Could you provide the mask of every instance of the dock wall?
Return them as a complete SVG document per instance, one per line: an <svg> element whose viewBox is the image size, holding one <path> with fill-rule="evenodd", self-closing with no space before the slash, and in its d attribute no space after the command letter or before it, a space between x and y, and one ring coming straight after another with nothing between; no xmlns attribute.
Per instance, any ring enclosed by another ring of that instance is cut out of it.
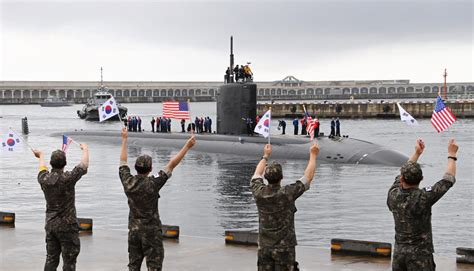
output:
<svg viewBox="0 0 474 271"><path fill-rule="evenodd" d="M172 99L168 97L113 97L120 103L160 103L164 101L168 101L172 100L179 101L203 102L209 102L216 101L216 97L206 96L196 96L192 97L177 97ZM0 104L8 105L9 104L39 104L44 102L44 98L10 98L6 99L0 99ZM67 100L74 104L86 104L90 98L72 98Z"/></svg>
<svg viewBox="0 0 474 271"><path fill-rule="evenodd" d="M272 107L272 118L287 118L302 117L304 114L304 105L310 115L320 118L329 118L333 117L346 118L399 118L399 112L396 102L373 103L367 102L327 103L322 102L320 103L274 103L273 106L269 103L261 103L257 105L257 114L262 115L271 105ZM430 118L434 109L435 103L434 99L430 101L403 102L399 104L415 118ZM457 118L474 118L474 100L455 101L447 101L446 104L452 111Z"/></svg>

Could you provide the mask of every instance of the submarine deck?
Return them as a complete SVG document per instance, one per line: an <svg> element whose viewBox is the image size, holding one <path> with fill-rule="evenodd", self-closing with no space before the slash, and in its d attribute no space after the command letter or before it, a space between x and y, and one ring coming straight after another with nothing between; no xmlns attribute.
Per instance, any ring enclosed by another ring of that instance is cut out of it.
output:
<svg viewBox="0 0 474 271"><path fill-rule="evenodd" d="M317 140L321 147L317 160L333 163L362 164L375 164L399 167L408 160L407 156L398 152L377 144L362 140L350 138L345 138L331 139L327 137L322 137ZM211 134L198 134L196 136L198 143L193 149L195 151L245 156L248 157L260 157L263 145L269 141L262 137L242 136ZM273 147L272 157L276 159L290 159L307 160L309 147L311 143L308 138L289 138L278 136L274 136L271 140ZM189 138L191 134L181 133L157 133L146 132L142 133L129 133L129 145L142 146L155 146L159 145L174 148L181 148L185 140ZM79 140L83 140L101 142L107 142L113 144L120 144L121 138L119 131L95 131L72 131L66 134ZM59 132L51 135L54 136L60 136Z"/></svg>
<svg viewBox="0 0 474 271"><path fill-rule="evenodd" d="M171 240L164 240L165 251L164 270L256 270L256 247L251 247L236 245L226 245L223 239L185 236L181 235L179 241ZM43 268L45 257L45 236L41 226L34 229L21 225L14 228L0 227L0 270L37 270ZM112 230L108 231L100 230L95 230L93 234L81 234L81 249L77 265L77 270L125 270L128 262L127 243L127 231ZM331 255L330 250L321 248L297 246L297 257L301 270L343 270L347 271L352 270L374 271L391 269L390 260L385 258L375 258L359 256L353 256ZM448 259L434 256L439 270L472 270L472 265L456 264L455 259ZM144 261L142 270L146 269Z"/></svg>

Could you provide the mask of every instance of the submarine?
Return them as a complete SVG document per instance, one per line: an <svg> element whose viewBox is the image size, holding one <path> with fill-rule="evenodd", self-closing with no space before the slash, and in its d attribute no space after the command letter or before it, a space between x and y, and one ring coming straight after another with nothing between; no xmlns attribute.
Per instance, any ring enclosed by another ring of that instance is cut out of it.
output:
<svg viewBox="0 0 474 271"><path fill-rule="evenodd" d="M247 157L258 158L262 155L263 147L267 142L266 138L255 136L246 136L246 125L242 118L256 119L257 95L257 85L250 80L238 80L234 73L233 37L230 39L230 62L225 79L225 83L218 88L216 105L217 121L217 134L196 134L197 144L193 147L194 151L235 155ZM399 167L409 159L406 155L371 142L350 138L331 138L323 136L318 139L320 150L317 160L332 163L357 164L374 164ZM272 159L300 159L307 160L309 156L309 150L311 143L308 138L290 138L272 135L271 139L272 149ZM129 146L141 146L146 147L155 146L177 148L181 148L185 141L189 138L189 134L177 133L128 133ZM121 145L121 138L120 131L74 131L67 134L81 140L88 141L106 142Z"/></svg>
<svg viewBox="0 0 474 271"><path fill-rule="evenodd" d="M408 160L408 157L398 152L373 143L361 140L349 138L331 139L327 137L322 137L317 140L320 147L320 151L318 156L318 160L330 163L351 164L375 164L389 166L400 166ZM197 143L193 148L193 151L234 155L245 157L251 157L257 159L262 156L263 146L267 143L267 139L260 137L229 135L211 134L195 134ZM308 160L311 142L306 138L287 138L279 136L274 136L271 138L272 150L272 159ZM171 148L181 148L190 135L182 133L128 133L128 145L133 146L148 147L153 146ZM75 139L90 142L108 143L119 146L121 143L121 135L120 131L74 131L67 134ZM63 135L58 133L55 136Z"/></svg>

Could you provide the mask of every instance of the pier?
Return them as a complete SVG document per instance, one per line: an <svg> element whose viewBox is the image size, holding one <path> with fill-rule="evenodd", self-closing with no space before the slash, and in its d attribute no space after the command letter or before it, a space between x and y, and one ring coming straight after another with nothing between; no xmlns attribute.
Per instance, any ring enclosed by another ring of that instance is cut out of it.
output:
<svg viewBox="0 0 474 271"><path fill-rule="evenodd" d="M225 245L224 236L220 239L215 238L195 237L180 235L179 240L164 240L165 251L164 270L256 270L257 256L257 246ZM0 227L0 270L39 270L44 264L46 253L45 234L41 225L33 229L29 226L21 225L14 228ZM96 231L92 234L81 234L81 251L78 258L77 270L125 270L128 263L127 240L127 230L109 230L107 231ZM363 256L348 256L331 254L329 243L327 248L321 248L297 246L297 260L300 264L300 270L321 270L330 271L343 270L348 271L355 270L374 271L391 270L390 258L386 258ZM472 265L456 263L456 259L449 259L435 256L436 265L439 270L467 271L472 269ZM144 260L142 270L146 269Z"/></svg>
<svg viewBox="0 0 474 271"><path fill-rule="evenodd" d="M305 103L301 102L293 103L281 103L277 102L273 104L269 103L259 103L257 106L257 115L263 115L271 105L272 111L272 118L291 118L304 116L304 105L310 115L320 118L329 118L333 117L346 118L400 118L396 101L382 102L356 101L345 101L341 102L329 101L318 101ZM430 118L434 109L435 103L435 98L429 100L407 101L400 101L401 106L415 118ZM474 100L448 100L445 103L453 112L457 118L474 118Z"/></svg>

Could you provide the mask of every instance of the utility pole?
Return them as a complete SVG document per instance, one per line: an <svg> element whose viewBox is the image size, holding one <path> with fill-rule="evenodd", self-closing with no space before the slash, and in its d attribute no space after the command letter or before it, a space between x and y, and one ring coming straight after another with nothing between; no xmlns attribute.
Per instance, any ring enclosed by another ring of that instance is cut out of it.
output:
<svg viewBox="0 0 474 271"><path fill-rule="evenodd" d="M444 100L447 100L447 70L446 68L443 75L444 77Z"/></svg>

